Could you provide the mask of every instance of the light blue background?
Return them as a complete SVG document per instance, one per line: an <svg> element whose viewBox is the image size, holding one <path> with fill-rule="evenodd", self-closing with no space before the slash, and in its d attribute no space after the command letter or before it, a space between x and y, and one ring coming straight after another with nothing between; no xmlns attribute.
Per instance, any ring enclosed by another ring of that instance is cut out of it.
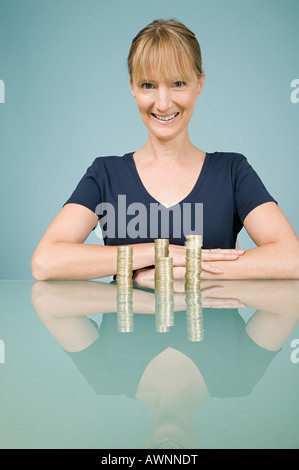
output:
<svg viewBox="0 0 299 470"><path fill-rule="evenodd" d="M0 279L31 279L30 257L42 235L95 157L102 155L122 155L143 146L147 135L129 88L126 60L132 39L139 30L155 18L177 18L194 31L201 45L206 79L204 91L197 103L195 113L190 125L191 142L206 151L230 151L243 153L258 173L269 191L277 200L298 234L299 105L291 102L291 81L299 77L299 0L173 0L169 1L115 0L0 0L0 78L5 82L5 103L0 105L1 233ZM241 246L246 249L254 246L243 229L240 236ZM94 233L86 241L100 243Z"/></svg>

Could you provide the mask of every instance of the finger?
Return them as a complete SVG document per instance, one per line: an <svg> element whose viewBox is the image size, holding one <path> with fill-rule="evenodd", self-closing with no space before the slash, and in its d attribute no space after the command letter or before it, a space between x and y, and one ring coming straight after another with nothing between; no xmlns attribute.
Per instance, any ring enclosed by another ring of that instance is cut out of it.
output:
<svg viewBox="0 0 299 470"><path fill-rule="evenodd" d="M181 277L174 278L174 292L181 293L185 292L185 278L181 276Z"/></svg>
<svg viewBox="0 0 299 470"><path fill-rule="evenodd" d="M173 269L174 280L180 280L184 279L186 270L187 269L183 266L175 266Z"/></svg>
<svg viewBox="0 0 299 470"><path fill-rule="evenodd" d="M209 251L207 252L203 252L202 255L202 259L207 261L228 260L235 260L242 256L237 253L224 253L220 251L219 252Z"/></svg>
<svg viewBox="0 0 299 470"><path fill-rule="evenodd" d="M246 305L234 299L225 299L205 298L202 302L202 306L205 308L218 308L220 309L225 308L229 309L229 308L233 309L238 308L242 308L246 307Z"/></svg>
<svg viewBox="0 0 299 470"><path fill-rule="evenodd" d="M140 288L144 288L154 290L155 288L155 284L153 279L136 279L138 280L134 280L134 285L140 287Z"/></svg>
<svg viewBox="0 0 299 470"><path fill-rule="evenodd" d="M200 289L201 291L202 297L205 297L211 294L214 294L224 289L224 287L222 286L213 286L211 287L202 288Z"/></svg>
<svg viewBox="0 0 299 470"><path fill-rule="evenodd" d="M154 272L155 272L154 268L149 268L151 269L141 269L136 272L134 276L134 280L138 281L143 280L150 280L154 279Z"/></svg>
<svg viewBox="0 0 299 470"><path fill-rule="evenodd" d="M218 274L222 274L223 272L223 271L215 266L212 266L204 262L202 262L202 269L205 271L212 273Z"/></svg>
<svg viewBox="0 0 299 470"><path fill-rule="evenodd" d="M204 253L217 253L230 254L234 254L241 255L245 253L245 250L233 249L224 249L217 248L213 249L208 249L210 250L204 249L201 251Z"/></svg>

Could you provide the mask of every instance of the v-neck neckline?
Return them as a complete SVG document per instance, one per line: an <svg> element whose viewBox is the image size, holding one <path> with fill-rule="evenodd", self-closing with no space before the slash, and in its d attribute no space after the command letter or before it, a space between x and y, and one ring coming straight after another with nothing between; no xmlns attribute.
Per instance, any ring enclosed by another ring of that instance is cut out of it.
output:
<svg viewBox="0 0 299 470"><path fill-rule="evenodd" d="M167 207L152 196L145 187L143 183L137 170L136 164L133 156L135 152L129 153L129 158L131 166L132 171L136 181L139 187L145 196L166 209L169 210L180 204L184 203L188 201L188 199L192 198L195 193L200 189L206 174L210 155L210 153L206 152L205 158L199 174L195 184L189 194L181 200L171 206Z"/></svg>

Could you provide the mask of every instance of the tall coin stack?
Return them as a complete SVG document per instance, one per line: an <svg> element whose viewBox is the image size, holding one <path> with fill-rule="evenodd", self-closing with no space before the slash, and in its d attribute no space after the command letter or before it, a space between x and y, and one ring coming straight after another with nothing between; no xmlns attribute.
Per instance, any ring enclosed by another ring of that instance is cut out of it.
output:
<svg viewBox="0 0 299 470"><path fill-rule="evenodd" d="M188 340L194 342L198 342L204 340L204 332L203 317L201 297L201 292L198 288L198 290L192 290L186 291L186 312L187 330Z"/></svg>
<svg viewBox="0 0 299 470"><path fill-rule="evenodd" d="M186 262L185 285L185 289L200 289L201 264L202 244L202 235L186 235Z"/></svg>
<svg viewBox="0 0 299 470"><path fill-rule="evenodd" d="M117 286L118 289L128 289L133 288L132 270L133 262L133 246L117 246L117 272L116 276Z"/></svg>
<svg viewBox="0 0 299 470"><path fill-rule="evenodd" d="M130 288L126 289L117 289L117 328L119 332L124 332L126 333L135 331L134 330L133 304L133 289Z"/></svg>

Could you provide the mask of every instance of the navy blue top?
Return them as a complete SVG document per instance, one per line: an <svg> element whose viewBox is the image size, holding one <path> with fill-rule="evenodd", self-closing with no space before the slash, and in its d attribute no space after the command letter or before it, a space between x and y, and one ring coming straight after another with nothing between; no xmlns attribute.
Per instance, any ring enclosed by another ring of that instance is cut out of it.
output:
<svg viewBox="0 0 299 470"><path fill-rule="evenodd" d="M89 168L66 203L75 203L85 206L98 215L100 224L103 230L103 237L105 245L123 245L127 244L153 242L155 238L168 238L171 244L185 245L185 236L192 231L203 235L203 248L234 248L238 234L242 228L245 217L257 206L270 201L276 202L266 189L259 177L242 154L221 152L207 153L200 173L196 183L188 196L176 205L167 209L152 197L143 185L136 168L132 152L121 157L117 156L97 157ZM191 218L191 228L185 223ZM169 229L165 236L165 227ZM167 218L168 224L164 224Z"/></svg>

